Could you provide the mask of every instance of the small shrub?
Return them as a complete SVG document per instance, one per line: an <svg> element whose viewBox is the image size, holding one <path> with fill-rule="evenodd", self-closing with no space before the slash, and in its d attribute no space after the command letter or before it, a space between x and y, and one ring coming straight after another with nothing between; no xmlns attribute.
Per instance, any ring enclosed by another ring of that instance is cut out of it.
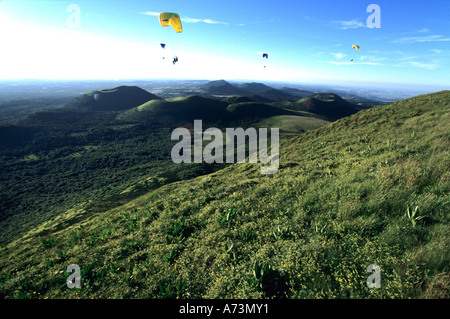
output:
<svg viewBox="0 0 450 319"><path fill-rule="evenodd" d="M228 227L232 226L235 222L237 216L237 212L236 212L234 207L233 207L223 211L223 216L217 219L218 222L221 227Z"/></svg>

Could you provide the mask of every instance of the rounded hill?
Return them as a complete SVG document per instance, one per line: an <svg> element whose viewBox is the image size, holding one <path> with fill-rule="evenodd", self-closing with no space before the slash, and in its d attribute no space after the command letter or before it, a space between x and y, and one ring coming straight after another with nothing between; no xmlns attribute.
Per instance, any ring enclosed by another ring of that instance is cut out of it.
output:
<svg viewBox="0 0 450 319"><path fill-rule="evenodd" d="M160 99L159 97L144 90L136 86L120 86L112 89L100 90L91 91L76 98L65 105L65 108L80 110L101 111L121 111L133 108L151 100Z"/></svg>
<svg viewBox="0 0 450 319"><path fill-rule="evenodd" d="M151 100L131 110L127 111L121 115L120 119L131 121L140 121L149 118L160 118L177 120L190 121L197 119L201 119L207 121L214 121L223 119L228 117L229 115L226 108L228 104L225 102L213 99L205 98L195 95L191 95L189 96L172 98L161 100Z"/></svg>

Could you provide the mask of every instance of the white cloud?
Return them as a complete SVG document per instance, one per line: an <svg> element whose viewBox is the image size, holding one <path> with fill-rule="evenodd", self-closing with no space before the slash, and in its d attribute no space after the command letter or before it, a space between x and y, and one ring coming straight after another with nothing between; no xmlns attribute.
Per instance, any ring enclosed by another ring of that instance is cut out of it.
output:
<svg viewBox="0 0 450 319"><path fill-rule="evenodd" d="M158 12L146 11L144 12L140 12L140 14L142 14L152 16L159 16L160 13Z"/></svg>
<svg viewBox="0 0 450 319"><path fill-rule="evenodd" d="M362 28L367 27L365 23L362 22L358 19L352 19L354 20L344 21L333 21L333 23L337 25L337 27L343 30L350 29Z"/></svg>
<svg viewBox="0 0 450 319"><path fill-rule="evenodd" d="M332 55L338 59L341 59L347 56L346 54L342 53L332 53Z"/></svg>
<svg viewBox="0 0 450 319"><path fill-rule="evenodd" d="M100 17L104 17L104 16L103 14L93 13L88 13L90 12L84 14L86 15L84 16L88 17L92 17L96 18Z"/></svg>
<svg viewBox="0 0 450 319"><path fill-rule="evenodd" d="M446 42L450 41L450 37L446 37L442 35L429 35L427 36L406 37L405 37L394 40L393 43L414 43L433 42Z"/></svg>
<svg viewBox="0 0 450 319"><path fill-rule="evenodd" d="M228 24L227 22L223 22L217 21L210 19L201 19L185 17L182 17L181 20L182 22L191 23L198 23L215 24L224 24L224 25Z"/></svg>
<svg viewBox="0 0 450 319"><path fill-rule="evenodd" d="M439 67L437 64L433 63L426 63L415 61L408 61L407 63L411 65L416 67L428 69L430 70L435 69Z"/></svg>
<svg viewBox="0 0 450 319"><path fill-rule="evenodd" d="M362 60L379 61L382 61L386 60L386 57L384 57L377 55L363 55L359 56L359 59Z"/></svg>
<svg viewBox="0 0 450 319"><path fill-rule="evenodd" d="M440 55L443 51L444 50L438 49L430 49L429 51L433 53L433 55Z"/></svg>

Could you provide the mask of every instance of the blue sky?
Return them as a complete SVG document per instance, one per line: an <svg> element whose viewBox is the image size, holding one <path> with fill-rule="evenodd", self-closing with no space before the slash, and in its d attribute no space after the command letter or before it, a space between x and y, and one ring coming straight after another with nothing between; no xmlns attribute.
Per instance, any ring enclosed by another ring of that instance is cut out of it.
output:
<svg viewBox="0 0 450 319"><path fill-rule="evenodd" d="M74 0L68 1L0 0L0 79L27 78L93 78L97 79L158 78L226 79L230 80L281 81L304 83L416 86L427 85L438 87L449 87L450 80L450 1L446 0L369 0L281 0L277 1L251 0L188 0L165 1ZM157 14L164 11L177 12L182 17L183 32L178 34L171 28L160 27ZM369 28L366 21L373 12L366 12L369 4L377 4L380 10L380 28ZM180 61L174 66L170 61L175 54ZM262 52L269 53L269 60L262 59ZM353 44L360 45L361 51L352 50ZM160 42L166 43L165 50L160 47Z"/></svg>

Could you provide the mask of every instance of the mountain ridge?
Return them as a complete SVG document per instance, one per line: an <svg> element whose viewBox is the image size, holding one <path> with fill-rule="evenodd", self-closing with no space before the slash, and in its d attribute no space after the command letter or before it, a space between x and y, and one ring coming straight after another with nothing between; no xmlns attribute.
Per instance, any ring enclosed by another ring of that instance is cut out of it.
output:
<svg viewBox="0 0 450 319"><path fill-rule="evenodd" d="M200 86L200 89L204 89L205 93L209 94L213 96L228 96L232 95L249 96L259 96L270 101L291 100L296 100L295 96L289 94L289 93L274 88L266 85L262 83L254 82L238 84L232 84L225 80L217 80L208 82Z"/></svg>

